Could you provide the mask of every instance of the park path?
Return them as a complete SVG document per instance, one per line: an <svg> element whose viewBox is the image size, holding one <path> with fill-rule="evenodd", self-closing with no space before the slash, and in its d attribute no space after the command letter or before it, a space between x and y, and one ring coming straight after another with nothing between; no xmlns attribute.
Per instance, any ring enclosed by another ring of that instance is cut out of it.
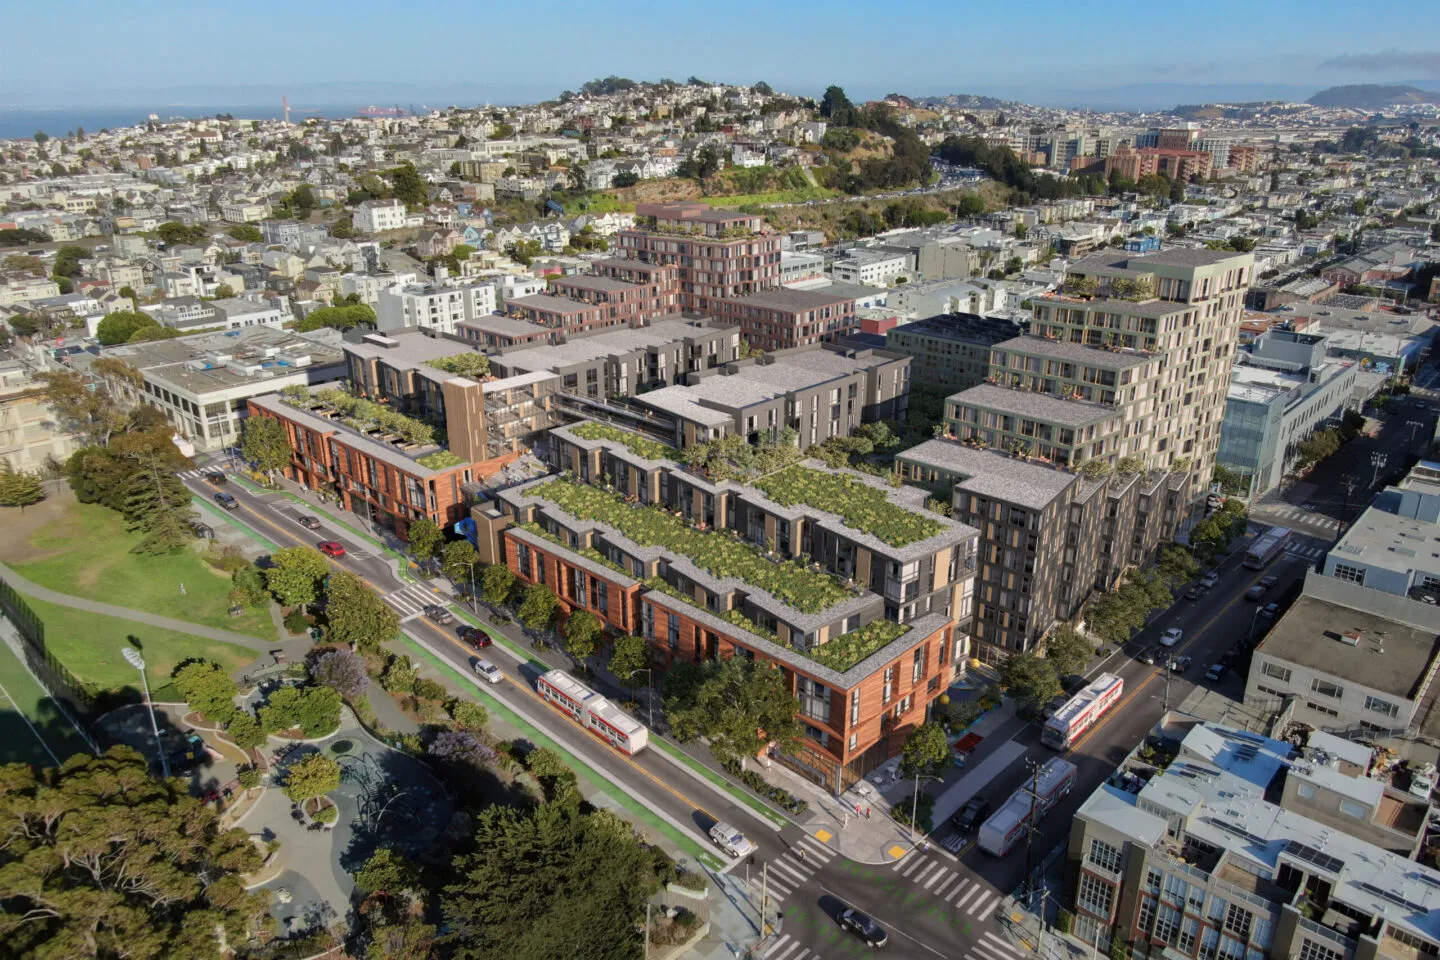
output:
<svg viewBox="0 0 1440 960"><path fill-rule="evenodd" d="M1 562L0 577L20 593L62 606L201 637L242 646L264 653L283 646L279 639L265 640L248 635L78 597L49 589L26 579Z"/></svg>

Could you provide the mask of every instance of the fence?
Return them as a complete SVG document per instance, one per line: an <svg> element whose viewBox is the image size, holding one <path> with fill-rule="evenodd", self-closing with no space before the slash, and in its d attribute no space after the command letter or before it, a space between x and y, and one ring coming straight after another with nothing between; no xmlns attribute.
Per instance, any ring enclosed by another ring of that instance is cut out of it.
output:
<svg viewBox="0 0 1440 960"><path fill-rule="evenodd" d="M20 652L29 668L54 701L93 747L93 741L83 721L91 716L95 708L95 699L66 667L48 651L45 641L45 625L43 620L33 611L20 593L8 582L0 577L0 608L15 626L21 640Z"/></svg>

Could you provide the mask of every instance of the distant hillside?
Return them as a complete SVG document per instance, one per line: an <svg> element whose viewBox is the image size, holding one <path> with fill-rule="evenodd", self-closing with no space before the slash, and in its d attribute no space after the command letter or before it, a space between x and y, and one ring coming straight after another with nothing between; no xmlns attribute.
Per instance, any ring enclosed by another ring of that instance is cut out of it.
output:
<svg viewBox="0 0 1440 960"><path fill-rule="evenodd" d="M919 106L942 106L957 109L1002 110L1012 110L1020 105L1016 101L1006 100L985 96L957 94L916 98L914 102Z"/></svg>
<svg viewBox="0 0 1440 960"><path fill-rule="evenodd" d="M1440 103L1440 93L1422 90L1416 87L1407 85L1388 85L1361 84L1331 87L1317 93L1307 101L1311 106L1334 107L1375 110L1398 104Z"/></svg>

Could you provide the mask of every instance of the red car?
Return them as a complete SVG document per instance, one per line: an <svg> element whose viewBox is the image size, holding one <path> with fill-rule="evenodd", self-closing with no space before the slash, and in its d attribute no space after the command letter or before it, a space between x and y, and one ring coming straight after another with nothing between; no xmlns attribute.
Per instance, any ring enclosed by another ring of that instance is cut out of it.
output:
<svg viewBox="0 0 1440 960"><path fill-rule="evenodd" d="M345 555L345 550L344 545L337 541L323 541L318 544L318 549L328 557L337 558Z"/></svg>
<svg viewBox="0 0 1440 960"><path fill-rule="evenodd" d="M492 645L493 641L489 634L484 630L477 628L466 628L461 635L463 641L477 648L484 648Z"/></svg>

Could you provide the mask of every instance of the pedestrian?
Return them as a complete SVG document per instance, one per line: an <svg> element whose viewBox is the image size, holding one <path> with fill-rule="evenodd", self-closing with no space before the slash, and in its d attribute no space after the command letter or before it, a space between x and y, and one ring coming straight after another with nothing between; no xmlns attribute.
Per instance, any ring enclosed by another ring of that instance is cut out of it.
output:
<svg viewBox="0 0 1440 960"><path fill-rule="evenodd" d="M182 596L186 595L186 590L185 586L182 581L179 585L179 592Z"/></svg>
<svg viewBox="0 0 1440 960"><path fill-rule="evenodd" d="M868 821L871 816L871 809L868 805L865 810L865 817Z"/></svg>
<svg viewBox="0 0 1440 960"><path fill-rule="evenodd" d="M928 853L929 849L929 844L928 837L922 839L922 852Z"/></svg>

